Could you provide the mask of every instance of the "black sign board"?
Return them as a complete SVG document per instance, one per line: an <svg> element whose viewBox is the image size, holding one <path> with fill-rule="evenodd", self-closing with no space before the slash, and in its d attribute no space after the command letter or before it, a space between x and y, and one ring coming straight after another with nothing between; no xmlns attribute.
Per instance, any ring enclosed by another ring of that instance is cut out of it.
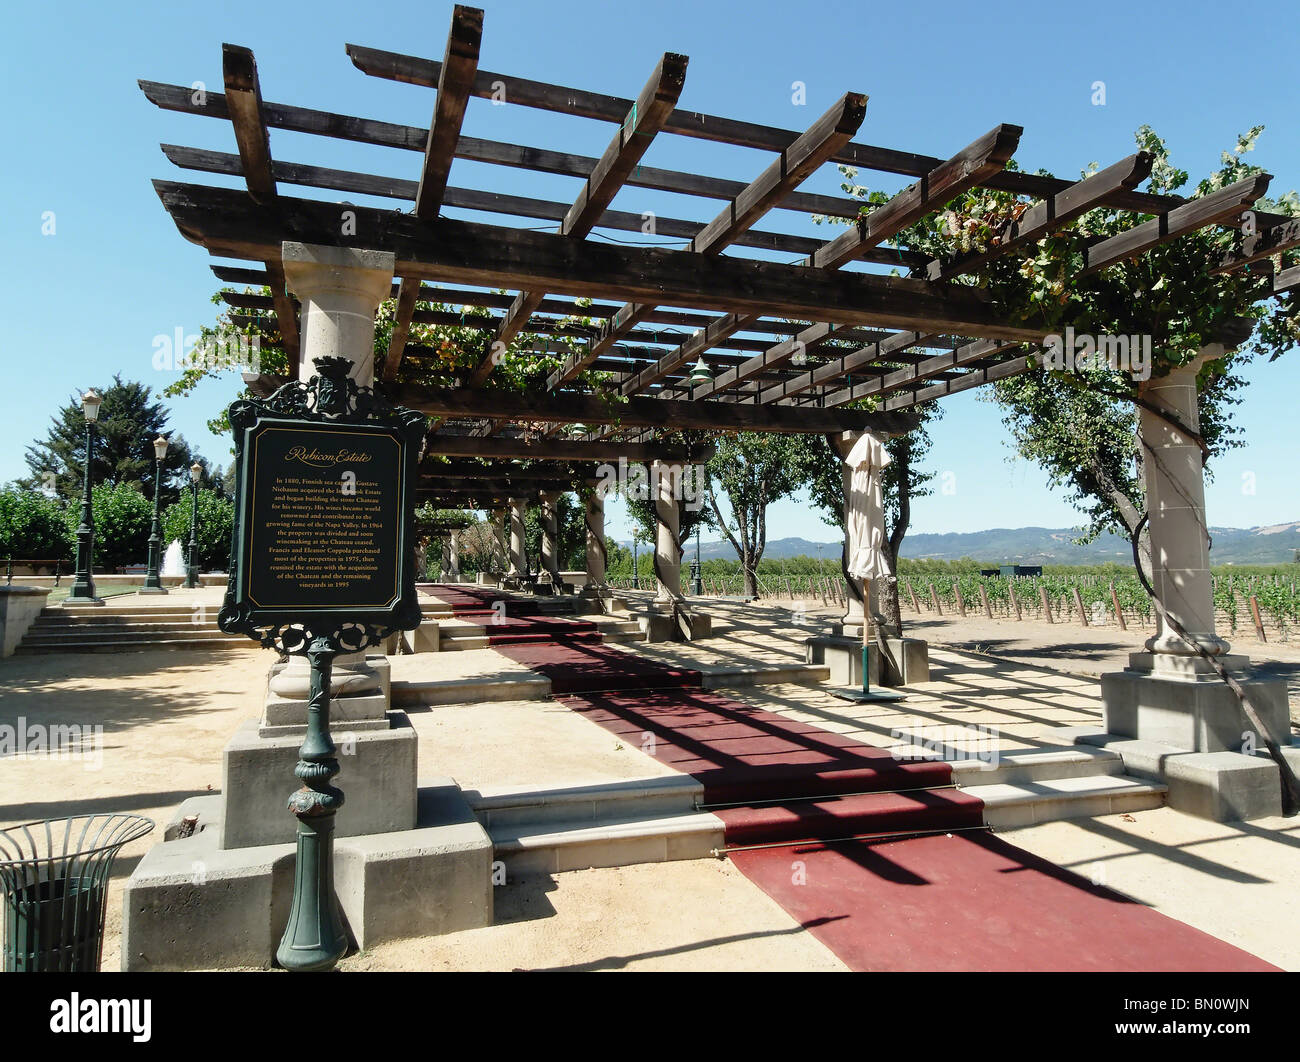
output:
<svg viewBox="0 0 1300 1062"><path fill-rule="evenodd" d="M287 385L265 402L245 401L231 406L230 419L236 435L237 498L229 584L218 626L227 631L245 633L290 652L301 651L306 635L342 635L341 651L373 643L392 631L419 626L420 610L414 583L414 506L418 453L425 423L423 415L386 406L344 376L346 365L318 364L324 374L307 383ZM288 645L284 642L285 628L293 631Z"/></svg>

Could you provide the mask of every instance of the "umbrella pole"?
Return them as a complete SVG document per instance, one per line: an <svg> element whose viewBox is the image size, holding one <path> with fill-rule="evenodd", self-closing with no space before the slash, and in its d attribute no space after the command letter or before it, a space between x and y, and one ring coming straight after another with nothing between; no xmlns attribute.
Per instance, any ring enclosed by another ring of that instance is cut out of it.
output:
<svg viewBox="0 0 1300 1062"><path fill-rule="evenodd" d="M869 670L869 643L868 639L869 609L869 579L865 577L862 580L862 597L863 611L862 634L861 662L862 668L862 688L864 693L870 693Z"/></svg>

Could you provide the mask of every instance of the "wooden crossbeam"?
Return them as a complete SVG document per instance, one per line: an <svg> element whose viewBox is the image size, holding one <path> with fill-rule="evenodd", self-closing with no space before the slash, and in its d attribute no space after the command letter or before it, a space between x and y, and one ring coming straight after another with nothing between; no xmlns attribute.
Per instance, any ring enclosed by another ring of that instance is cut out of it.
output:
<svg viewBox="0 0 1300 1062"><path fill-rule="evenodd" d="M836 150L850 139L865 117L866 97L849 92L839 100L698 234L685 252L702 257L715 257L822 164ZM611 320L602 333L581 356L574 355L547 380L548 389L553 390L574 377L654 308L655 303L628 302ZM648 385L638 377L621 388L621 393L629 394Z"/></svg>
<svg viewBox="0 0 1300 1062"><path fill-rule="evenodd" d="M265 206L273 204L277 195L256 61L250 49L224 42L222 47L225 102L236 140L242 172L249 194L255 202ZM280 334L290 366L296 366L299 358L300 337L297 309L288 291L278 254L265 260L268 284L281 325Z"/></svg>
<svg viewBox="0 0 1300 1062"><path fill-rule="evenodd" d="M559 235L580 240L589 234L643 156L673 110L684 84L688 57L674 53L665 53L560 224ZM508 345L545 297L543 291L525 291L520 293L504 318L482 361L470 377L470 386L482 386L497 362L495 353Z"/></svg>
<svg viewBox="0 0 1300 1062"><path fill-rule="evenodd" d="M827 407L838 406L848 402L912 385L945 371L965 366L1014 348L1020 344L992 339L980 339L967 344L953 351L934 356L916 365L903 368L886 375L851 385L829 395L823 401Z"/></svg>
<svg viewBox="0 0 1300 1062"><path fill-rule="evenodd" d="M817 251L804 264L812 268L838 269L884 242L958 195L986 181L991 175L1005 168L1017 148L1023 128L1002 123L932 170L924 179L904 189L860 220L858 224ZM733 387L773 366L783 364L797 353L836 334L835 326L815 324L793 340L778 344L737 368L721 373L714 380L695 386L690 397L700 399ZM702 344L723 334L723 329L714 329L714 335L688 342L661 362L664 367L675 368L703 350ZM732 316L731 323L737 329L745 326L745 319Z"/></svg>
<svg viewBox="0 0 1300 1062"><path fill-rule="evenodd" d="M1268 258L1300 245L1300 218L1294 218L1279 225L1261 229L1244 240L1240 251L1229 253L1211 270L1215 273L1229 272Z"/></svg>
<svg viewBox="0 0 1300 1062"><path fill-rule="evenodd" d="M443 62L440 70L434 112L426 142L423 166L415 198L415 215L423 220L436 217L441 207L465 112L477 69L483 26L483 10L455 5ZM402 359L420 287L420 280L402 276L389 345L382 369L383 379L391 381L396 378Z"/></svg>
<svg viewBox="0 0 1300 1062"><path fill-rule="evenodd" d="M637 445L621 442L594 442L566 439L540 439L534 436L499 436L483 439L443 432L436 432L426 435L425 446L426 454L460 457L578 461L599 463L616 462L622 457L629 462L647 463L656 459L683 462L708 461L716 448L712 445L690 450L660 443Z"/></svg>
<svg viewBox="0 0 1300 1062"><path fill-rule="evenodd" d="M899 395L886 399L884 409L891 411L899 411L910 408L921 402L934 400L944 396L1033 370L1036 364L1033 358L1026 355L1002 361L984 368L974 369L953 380L937 383L911 393Z"/></svg>
<svg viewBox="0 0 1300 1062"><path fill-rule="evenodd" d="M481 71L475 89L477 95L491 98L496 82L509 85L509 101L529 107L614 122L619 122L630 101L599 93L533 81L504 74ZM782 151L798 137L797 132L695 112L677 111L663 127L666 133L759 149ZM437 62L349 43L346 49L354 64L368 75L419 85L437 83ZM913 177L923 177L943 161L935 157L853 142L847 143L832 156L830 161ZM1074 182L1026 172L1004 170L990 176L983 186L1035 197L1049 197L1064 191ZM1106 205L1147 214L1163 214L1184 202L1179 197L1118 189Z"/></svg>
<svg viewBox="0 0 1300 1062"><path fill-rule="evenodd" d="M1187 233L1238 215L1253 205L1267 190L1272 175L1260 174L1235 183L1208 195L1190 200L1166 213L1086 248L1083 274L1087 274L1140 254L1160 244Z"/></svg>
<svg viewBox="0 0 1300 1062"><path fill-rule="evenodd" d="M1281 293L1289 291L1300 285L1300 264L1276 273L1273 279L1273 293Z"/></svg>
<svg viewBox="0 0 1300 1062"><path fill-rule="evenodd" d="M1139 152L1107 168L1028 208L1002 235L999 243L983 252L978 252L948 260L933 259L925 268L925 274L932 280L948 280L960 275L970 273L989 262L1028 242L1037 240L1085 213L1104 204L1122 190L1131 190L1148 177L1155 157L1147 152Z"/></svg>
<svg viewBox="0 0 1300 1062"><path fill-rule="evenodd" d="M761 312L803 321L826 317L826 308L834 305L837 318L849 324L1037 341L1040 331L1009 326L990 310L986 297L969 287L945 287L898 277L804 269L776 263L571 240L549 234L441 219L431 221L357 206L352 208L368 249L393 251L399 274L421 280L458 282L488 287L542 287L595 298L628 298L640 302L732 312ZM338 207L334 204L280 197L275 212L260 207L240 192L155 180L155 189L183 235L217 256L264 260L276 253L284 240L339 246Z"/></svg>
<svg viewBox="0 0 1300 1062"><path fill-rule="evenodd" d="M528 395L463 388L439 389L407 384L398 388L393 400L431 416L513 421L574 423L656 427L677 430L697 429L795 433L815 433L888 427L889 420L871 412L774 405L760 407L746 404L662 400L638 395L616 404L594 395Z"/></svg>

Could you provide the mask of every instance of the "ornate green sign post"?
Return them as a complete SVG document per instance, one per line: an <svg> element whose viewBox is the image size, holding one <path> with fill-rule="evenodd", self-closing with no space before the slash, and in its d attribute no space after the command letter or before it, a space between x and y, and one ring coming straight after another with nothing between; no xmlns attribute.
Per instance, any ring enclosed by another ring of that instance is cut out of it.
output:
<svg viewBox="0 0 1300 1062"><path fill-rule="evenodd" d="M345 954L347 943L333 888L333 820L345 797L332 781L339 768L329 730L330 683L334 657L379 644L393 632L417 628L421 618L414 571L414 508L417 467L427 419L418 412L391 406L350 378L347 358L315 358L316 377L286 384L265 401L238 401L228 411L235 437L238 482L230 578L218 625L224 632L245 634L282 653L306 655L311 673L306 735L294 773L303 785L289 799L289 809L298 819L296 872L291 912L276 957L289 970L329 970Z"/></svg>

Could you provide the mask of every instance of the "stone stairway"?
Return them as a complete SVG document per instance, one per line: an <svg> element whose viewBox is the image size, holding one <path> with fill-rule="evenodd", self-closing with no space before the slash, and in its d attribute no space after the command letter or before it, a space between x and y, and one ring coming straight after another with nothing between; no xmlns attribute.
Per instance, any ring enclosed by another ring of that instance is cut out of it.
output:
<svg viewBox="0 0 1300 1062"><path fill-rule="evenodd" d="M704 786L688 775L680 775L574 787L507 787L465 793L471 807L493 840L495 852L510 874L559 871L705 857L724 853L724 821L701 803ZM968 759L951 764L956 790L984 801L983 822L998 831L1050 821L1147 810L1163 805L1166 786L1125 776L1121 757L1105 750L1074 746L1003 753L992 766ZM890 799L907 803L907 793L835 794L833 801L872 803Z"/></svg>
<svg viewBox="0 0 1300 1062"><path fill-rule="evenodd" d="M248 637L227 635L216 627L217 607L161 604L145 608L110 605L91 608L67 608L52 606L43 609L16 648L16 654L34 654L58 652L103 653L165 649L188 650L224 650L256 648Z"/></svg>

